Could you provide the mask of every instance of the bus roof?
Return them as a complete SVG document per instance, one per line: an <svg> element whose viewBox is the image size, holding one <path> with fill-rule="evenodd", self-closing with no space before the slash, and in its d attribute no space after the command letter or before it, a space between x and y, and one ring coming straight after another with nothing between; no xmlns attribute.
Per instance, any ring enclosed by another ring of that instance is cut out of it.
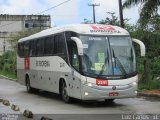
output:
<svg viewBox="0 0 160 120"><path fill-rule="evenodd" d="M113 35L111 36L116 35L120 35L118 36L125 35L129 35L129 33L124 29L120 27L111 25L95 24L72 24L68 25L60 26L52 28L45 30L44 30L40 32L24 38L20 39L18 42L20 42L28 40L37 38L50 35L66 31L71 31L81 34L99 35Z"/></svg>

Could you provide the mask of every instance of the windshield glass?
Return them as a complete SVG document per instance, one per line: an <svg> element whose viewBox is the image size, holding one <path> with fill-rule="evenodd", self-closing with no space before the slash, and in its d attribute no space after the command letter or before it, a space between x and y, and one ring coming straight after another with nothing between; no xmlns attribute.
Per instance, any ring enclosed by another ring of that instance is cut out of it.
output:
<svg viewBox="0 0 160 120"><path fill-rule="evenodd" d="M109 41L111 50L112 58L113 70L113 74L115 75L119 75L122 73L119 73L119 70L120 68L123 75L135 72L135 58L134 51L132 45L132 43L130 37L109 37Z"/></svg>
<svg viewBox="0 0 160 120"><path fill-rule="evenodd" d="M97 36L80 36L81 42L82 40L84 50L84 54L82 57L82 71L87 74L101 76L120 75L124 75L135 72L135 58L134 51L132 45L132 43L130 37L115 37Z"/></svg>

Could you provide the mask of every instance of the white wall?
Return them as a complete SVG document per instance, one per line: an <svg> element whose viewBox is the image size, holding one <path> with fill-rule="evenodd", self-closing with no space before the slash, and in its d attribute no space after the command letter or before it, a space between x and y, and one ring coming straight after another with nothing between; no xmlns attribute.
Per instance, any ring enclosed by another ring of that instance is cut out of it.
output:
<svg viewBox="0 0 160 120"><path fill-rule="evenodd" d="M6 32L4 31L11 32L15 32L22 31L24 28L24 22L22 21L0 21L0 27L1 25L0 30L0 32Z"/></svg>
<svg viewBox="0 0 160 120"><path fill-rule="evenodd" d="M4 38L0 38L0 57L4 52L3 48L4 44ZM12 49L10 44L6 39L5 41L5 51L11 50Z"/></svg>

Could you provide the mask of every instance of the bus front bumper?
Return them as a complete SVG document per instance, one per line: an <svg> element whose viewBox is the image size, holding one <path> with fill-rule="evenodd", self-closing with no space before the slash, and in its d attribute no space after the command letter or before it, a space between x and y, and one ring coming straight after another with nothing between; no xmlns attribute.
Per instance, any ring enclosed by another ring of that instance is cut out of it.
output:
<svg viewBox="0 0 160 120"><path fill-rule="evenodd" d="M81 92L82 96L82 100L95 100L110 99L128 98L136 97L137 95L137 85L133 86L126 87L125 85L124 90L122 86L121 89L113 90L111 86L110 88L106 86L106 90L103 85L103 90L101 86L94 88L96 87L91 87L86 85L82 85L83 87Z"/></svg>

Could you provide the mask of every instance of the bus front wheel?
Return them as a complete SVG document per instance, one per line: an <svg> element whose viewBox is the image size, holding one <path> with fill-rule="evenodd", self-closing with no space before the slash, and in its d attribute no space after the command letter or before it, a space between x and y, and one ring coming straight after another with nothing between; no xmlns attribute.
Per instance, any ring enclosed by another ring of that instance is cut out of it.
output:
<svg viewBox="0 0 160 120"><path fill-rule="evenodd" d="M68 96L67 87L66 83L63 81L62 84L61 90L61 94L62 98L65 103L70 103L71 102L71 98Z"/></svg>

